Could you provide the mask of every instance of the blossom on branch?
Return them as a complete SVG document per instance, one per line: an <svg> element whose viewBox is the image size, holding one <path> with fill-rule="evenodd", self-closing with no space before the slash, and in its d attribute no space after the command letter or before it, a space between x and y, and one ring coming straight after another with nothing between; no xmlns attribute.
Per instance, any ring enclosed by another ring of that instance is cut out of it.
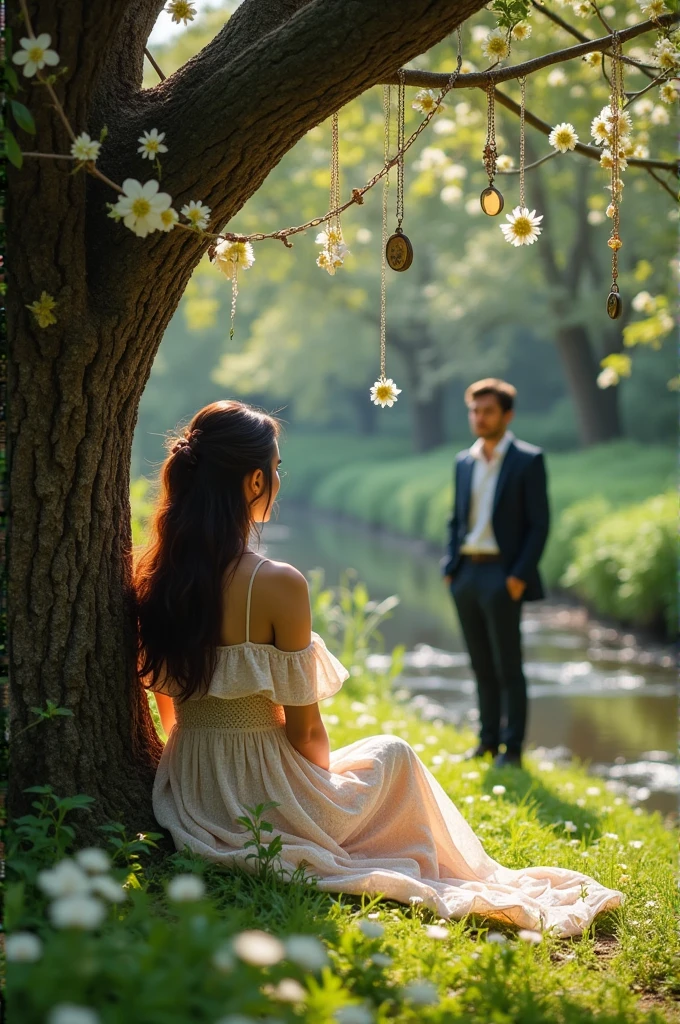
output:
<svg viewBox="0 0 680 1024"><path fill-rule="evenodd" d="M555 126L550 133L549 138L550 145L562 154L574 149L578 140L578 136L573 126L569 123L564 122Z"/></svg>
<svg viewBox="0 0 680 1024"><path fill-rule="evenodd" d="M675 84L671 82L666 82L660 87L659 96L662 101L667 104L672 104L678 101L680 94Z"/></svg>
<svg viewBox="0 0 680 1024"><path fill-rule="evenodd" d="M144 135L138 138L138 142L141 144L138 149L143 158L147 158L153 160L159 153L168 151L168 147L163 144L163 140L165 137L165 131L159 134L157 129L153 128L150 132L145 130Z"/></svg>
<svg viewBox="0 0 680 1024"><path fill-rule="evenodd" d="M235 278L240 268L248 269L253 265L255 258L253 248L250 242L222 240L215 247L215 262L220 270L231 280Z"/></svg>
<svg viewBox="0 0 680 1024"><path fill-rule="evenodd" d="M529 38L532 32L532 26L526 21L519 21L513 28L511 34L513 39L517 41L522 41Z"/></svg>
<svg viewBox="0 0 680 1024"><path fill-rule="evenodd" d="M165 9L167 13L171 14L173 22L178 23L183 22L185 26L189 21L193 21L197 13L192 0L171 0Z"/></svg>
<svg viewBox="0 0 680 1024"><path fill-rule="evenodd" d="M143 185L137 180L129 178L123 181L123 196L119 197L111 212L116 219L123 219L124 224L141 238L156 230L166 230L160 215L169 208L172 201L170 194L158 191L159 185L157 180L151 179Z"/></svg>
<svg viewBox="0 0 680 1024"><path fill-rule="evenodd" d="M59 61L59 55L53 50L49 49L52 37L46 33L42 33L36 38L24 38L20 39L21 50L15 52L12 57L13 63L24 66L23 74L26 78L34 76L38 70L42 70L46 65L55 66Z"/></svg>
<svg viewBox="0 0 680 1024"><path fill-rule="evenodd" d="M420 113L427 114L436 107L437 94L433 90L427 89L423 89L416 94L412 103L412 108ZM436 111L439 112L444 108L443 102Z"/></svg>
<svg viewBox="0 0 680 1024"><path fill-rule="evenodd" d="M82 162L94 162L98 158L101 147L101 143L91 139L89 133L83 132L72 143L70 152L73 157Z"/></svg>
<svg viewBox="0 0 680 1024"><path fill-rule="evenodd" d="M664 0L638 0L642 14L648 18L654 20L658 18L665 13L669 13L669 9L664 2Z"/></svg>
<svg viewBox="0 0 680 1024"><path fill-rule="evenodd" d="M198 230L204 230L208 227L208 222L212 209L198 201L193 200L186 204L182 207L180 212L189 220L192 226Z"/></svg>
<svg viewBox="0 0 680 1024"><path fill-rule="evenodd" d="M500 29L495 29L487 35L482 47L483 54L490 60L499 62L508 57L510 50L510 46L505 32Z"/></svg>

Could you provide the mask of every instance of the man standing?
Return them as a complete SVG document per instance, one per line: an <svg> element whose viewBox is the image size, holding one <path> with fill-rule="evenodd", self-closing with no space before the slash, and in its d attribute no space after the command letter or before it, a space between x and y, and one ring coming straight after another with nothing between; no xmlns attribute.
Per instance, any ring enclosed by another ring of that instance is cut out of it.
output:
<svg viewBox="0 0 680 1024"><path fill-rule="evenodd" d="M479 744L469 757L493 754L495 766L520 765L527 718L526 683L523 670L520 626L522 601L545 597L537 567L550 529L545 463L541 449L516 439L508 427L514 415L515 387L501 380L490 377L471 385L465 392L471 430L477 437L476 443L456 456L454 509L449 524L448 554L441 562L445 581L451 589L477 684L480 719ZM506 723L501 732L501 711L504 704ZM505 753L498 753L500 742L505 744Z"/></svg>

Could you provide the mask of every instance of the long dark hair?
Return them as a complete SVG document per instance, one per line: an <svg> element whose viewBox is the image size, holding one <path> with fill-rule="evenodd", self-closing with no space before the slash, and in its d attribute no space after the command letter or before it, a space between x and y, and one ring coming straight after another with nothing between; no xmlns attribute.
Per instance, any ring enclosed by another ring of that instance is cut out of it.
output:
<svg viewBox="0 0 680 1024"><path fill-rule="evenodd" d="M151 540L134 565L133 583L138 621L138 671L140 678L151 676L150 687L156 684L163 671L181 687L181 702L197 691L207 689L215 669L222 622L223 576L228 565L235 560L234 572L248 541L253 524L243 485L247 473L262 469L269 510L273 485L272 462L280 426L276 419L239 401L217 401L200 410L180 435L166 441L169 453L160 470L160 493L150 522Z"/></svg>

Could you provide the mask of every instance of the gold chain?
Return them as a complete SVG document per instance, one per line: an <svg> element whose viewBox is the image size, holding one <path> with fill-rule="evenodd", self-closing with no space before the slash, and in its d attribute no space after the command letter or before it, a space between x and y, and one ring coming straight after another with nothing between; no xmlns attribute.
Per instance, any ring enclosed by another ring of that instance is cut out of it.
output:
<svg viewBox="0 0 680 1024"><path fill-rule="evenodd" d="M386 169L383 182L382 212L381 293L380 318L380 379L385 379L386 375L386 249L388 233L387 226L389 186L389 170L391 165L389 159L391 90L389 85L383 85L384 136L384 162Z"/></svg>
<svg viewBox="0 0 680 1024"><path fill-rule="evenodd" d="M495 113L494 92L495 88L492 77L490 79L487 85L487 135L486 144L484 150L484 163L490 186L492 185L496 172L497 151L495 133Z"/></svg>
<svg viewBox="0 0 680 1024"><path fill-rule="evenodd" d="M526 92L526 76L519 78L521 100L520 107L520 156L519 179L520 207L526 209L525 192L525 114Z"/></svg>
<svg viewBox="0 0 680 1024"><path fill-rule="evenodd" d="M398 73L399 77L398 94L397 146L398 153L397 158L397 191L396 206L397 228L400 229L403 221L404 211L404 152L405 130L405 96L404 69L400 68Z"/></svg>
<svg viewBox="0 0 680 1024"><path fill-rule="evenodd" d="M609 242L612 252L612 284L617 286L618 268L618 250L621 246L619 231L619 205L621 198L621 192L619 176L620 146L620 122L622 102L624 98L623 87L623 63L621 59L621 44L618 32L614 32L612 40L611 86L610 110L612 130L612 164L611 177L613 216L612 232Z"/></svg>

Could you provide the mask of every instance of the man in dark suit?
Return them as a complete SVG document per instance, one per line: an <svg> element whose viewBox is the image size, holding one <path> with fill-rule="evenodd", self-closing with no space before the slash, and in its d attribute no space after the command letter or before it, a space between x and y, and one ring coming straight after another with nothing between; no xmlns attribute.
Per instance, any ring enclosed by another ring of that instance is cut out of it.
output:
<svg viewBox="0 0 680 1024"><path fill-rule="evenodd" d="M545 464L541 449L516 439L508 428L514 413L515 387L501 380L489 377L470 386L465 394L471 430L478 438L471 448L456 455L454 508L449 524L448 553L440 564L454 601L476 679L480 717L479 744L469 757L493 754L495 766L520 765L527 718L527 693L523 669L520 625L522 602L545 597L538 566L549 532L549 511ZM501 732L501 712L504 704L506 723ZM505 752L499 754L499 744L505 743Z"/></svg>

